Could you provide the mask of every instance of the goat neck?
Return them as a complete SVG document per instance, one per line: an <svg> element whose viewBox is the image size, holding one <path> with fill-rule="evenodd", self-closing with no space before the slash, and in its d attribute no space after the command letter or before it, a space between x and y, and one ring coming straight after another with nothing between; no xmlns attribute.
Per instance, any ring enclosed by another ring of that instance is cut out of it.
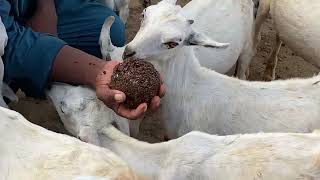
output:
<svg viewBox="0 0 320 180"><path fill-rule="evenodd" d="M176 48L178 49L171 50L165 54L162 54L156 57L151 58L152 62L159 71L164 75L165 81L168 87L168 91L179 90L180 93L184 91L188 92L194 88L199 89L203 86L210 86L210 89L220 89L222 85L234 86L235 82L237 83L241 82L227 76L224 76L210 69L201 66L199 62L194 53L193 48L189 47ZM225 80L228 79L228 81Z"/></svg>
<svg viewBox="0 0 320 180"><path fill-rule="evenodd" d="M158 179L161 171L164 159L166 159L166 154L169 148L168 143L151 144L139 141L126 135L122 133L113 126L109 126L101 130L99 134L100 140L102 146L109 149L114 152L127 162L134 172L141 176L142 175L147 179Z"/></svg>

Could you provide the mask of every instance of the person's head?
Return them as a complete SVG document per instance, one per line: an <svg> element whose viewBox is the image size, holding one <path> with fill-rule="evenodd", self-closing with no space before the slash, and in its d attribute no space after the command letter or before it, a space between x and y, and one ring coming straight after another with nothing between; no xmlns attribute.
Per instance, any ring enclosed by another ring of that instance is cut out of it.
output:
<svg viewBox="0 0 320 180"><path fill-rule="evenodd" d="M156 5L150 6L143 11L143 15L140 28L137 34L133 40L127 45L123 56L125 60L125 58L133 56L140 59L143 59L161 54L169 50L184 46L202 46L210 48L223 48L229 45L225 43L219 43L209 38L203 34L197 32L192 28L193 20L186 18L183 14L182 8L178 5L176 5L176 0L163 0Z"/></svg>

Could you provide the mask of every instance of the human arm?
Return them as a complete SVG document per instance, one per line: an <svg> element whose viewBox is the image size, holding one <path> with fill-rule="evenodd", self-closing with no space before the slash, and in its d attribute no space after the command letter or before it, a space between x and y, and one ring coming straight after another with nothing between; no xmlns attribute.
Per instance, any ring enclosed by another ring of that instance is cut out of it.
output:
<svg viewBox="0 0 320 180"><path fill-rule="evenodd" d="M118 114L129 119L136 119L142 115L147 110L147 106L145 103L132 110L124 108L123 103L125 100L125 94L119 91L111 90L108 85L114 66L119 63L115 61L107 62L101 60L95 57L69 46L66 46L61 49L54 62L51 76L53 81L57 81L78 84L88 85L96 91L98 98L104 102L108 107L113 109ZM55 7L54 0L49 0L45 1L41 0L37 0L37 10L36 12L29 22L32 28L36 31L56 34L57 18ZM155 110L159 105L160 101L160 97L155 97L152 102L150 109ZM162 87L161 94L164 94L164 87ZM46 19L42 17L47 17Z"/></svg>
<svg viewBox="0 0 320 180"><path fill-rule="evenodd" d="M88 54L69 46L62 40L49 35L33 31L29 28L23 26L16 22L14 17L9 14L10 6L6 0L0 0L2 6L0 6L0 14L6 27L9 38L8 45L4 56L5 72L5 80L8 82L13 82L25 92L27 96L38 97L44 97L45 88L50 84L50 81L56 81L76 84L87 85L97 90L97 96L109 107L113 109L120 115L131 119L135 119L141 116L146 108L145 104L137 110L128 110L120 106L126 97L122 95L117 102L115 98L116 91L110 89L107 85L111 75L113 67L116 63L108 63ZM96 85L96 76L103 68L107 69L108 74L103 76L99 76L99 82L105 82L105 84ZM150 108L153 111L160 101L160 97L155 97ZM40 32L50 33L50 29L43 27L41 25L37 27ZM96 64L94 68L88 64ZM76 60L79 64L75 65Z"/></svg>
<svg viewBox="0 0 320 180"><path fill-rule="evenodd" d="M135 109L127 109L123 104L126 98L124 93L120 91L110 89L108 85L111 80L111 76L113 72L113 68L120 62L116 61L103 61L97 58L72 47L68 46L64 46L60 51L57 56L53 64L52 71L51 75L52 81L66 82L69 83L87 85L96 90L97 97L102 101L110 108L114 110L117 114L123 117L134 120L142 116L146 111L148 107L146 103L141 104ZM165 88L162 83L159 96L154 97L151 104L150 109L155 111L158 107L160 102L160 96L164 95Z"/></svg>

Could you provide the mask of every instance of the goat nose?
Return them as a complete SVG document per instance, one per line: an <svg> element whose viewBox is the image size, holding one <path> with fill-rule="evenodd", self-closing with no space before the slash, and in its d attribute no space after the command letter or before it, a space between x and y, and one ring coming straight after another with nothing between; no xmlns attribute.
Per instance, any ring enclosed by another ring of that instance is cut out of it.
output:
<svg viewBox="0 0 320 180"><path fill-rule="evenodd" d="M127 46L125 49L123 56L123 60L124 60L135 55L136 53L136 52Z"/></svg>

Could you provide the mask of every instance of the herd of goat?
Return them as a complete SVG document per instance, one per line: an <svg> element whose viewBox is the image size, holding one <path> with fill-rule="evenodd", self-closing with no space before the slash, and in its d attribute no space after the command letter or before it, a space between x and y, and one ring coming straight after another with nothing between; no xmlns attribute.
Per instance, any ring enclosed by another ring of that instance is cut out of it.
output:
<svg viewBox="0 0 320 180"><path fill-rule="evenodd" d="M47 93L48 98L52 101L66 129L73 137L52 132L31 123L18 113L8 109L1 96L5 96L12 100L17 99L5 83L1 82L0 115L0 180L62 180L139 180L143 179L166 180L204 180L208 179L217 180L311 180L320 179L320 131L320 89L320 76L303 79L280 80L268 82L255 82L245 81L250 63L259 41L261 26L268 15L272 17L277 34L277 42L268 61L264 77L268 80L273 80L277 61L277 57L282 41L303 58L320 68L320 23L318 23L320 16L320 0L193 0L183 7L176 5L176 0L162 0L158 4L149 6L144 10L140 29L133 40L122 48L113 46L109 34L114 18L107 18L102 28L100 39L101 52L104 59L124 59L131 57L149 60L164 77L167 88L166 96L162 99L160 108L155 115L165 127L166 135L169 141L155 144L151 144L137 140L141 120L131 121L120 117L98 100L93 90L83 86L74 86L55 82ZM106 5L118 11L122 20L126 22L129 13L128 0L105 0ZM7 40L5 28L0 20L0 55L3 55ZM0 78L3 78L3 64L0 57ZM232 72L237 78L223 75Z"/></svg>

